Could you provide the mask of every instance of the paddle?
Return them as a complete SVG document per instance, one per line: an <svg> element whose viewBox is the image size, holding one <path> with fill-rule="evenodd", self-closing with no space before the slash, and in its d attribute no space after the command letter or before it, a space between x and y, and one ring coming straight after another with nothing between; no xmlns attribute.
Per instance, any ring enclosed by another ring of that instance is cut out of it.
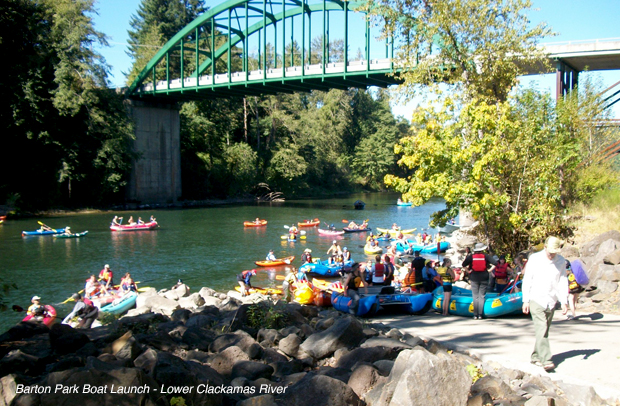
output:
<svg viewBox="0 0 620 406"><path fill-rule="evenodd" d="M302 235L305 235L306 233L306 231L302 230L298 230L297 232ZM284 225L285 230L286 229L290 229L290 227L286 225Z"/></svg>
<svg viewBox="0 0 620 406"><path fill-rule="evenodd" d="M12 310L16 312L21 312L25 310L20 306L16 305L15 305L13 305L12 308Z"/></svg>
<svg viewBox="0 0 620 406"><path fill-rule="evenodd" d="M346 224L350 223L350 221L345 219L344 220L343 218L342 223L346 223Z"/></svg>
<svg viewBox="0 0 620 406"><path fill-rule="evenodd" d="M278 280L284 280L285 278L285 276L283 275L276 275L275 279Z"/></svg>
<svg viewBox="0 0 620 406"><path fill-rule="evenodd" d="M53 229L40 221L37 221L38 224L44 227L46 227L52 231L57 232L59 232L55 229Z"/></svg>
<svg viewBox="0 0 620 406"><path fill-rule="evenodd" d="M285 235L281 236L281 239L288 239L289 237L288 235ZM305 235L301 235L300 234L299 239L306 239L306 236Z"/></svg>

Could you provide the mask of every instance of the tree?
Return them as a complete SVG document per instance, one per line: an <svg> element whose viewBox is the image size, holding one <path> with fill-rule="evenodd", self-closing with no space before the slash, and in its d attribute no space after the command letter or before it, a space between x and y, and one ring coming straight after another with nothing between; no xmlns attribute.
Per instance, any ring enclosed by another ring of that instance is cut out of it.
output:
<svg viewBox="0 0 620 406"><path fill-rule="evenodd" d="M384 26L384 36L395 36L396 65L403 70L396 74L405 82L404 91L410 96L418 85L433 86L440 82L454 85L463 91L469 99L476 98L491 104L497 101L505 101L519 74L523 72L524 67L536 63L544 63L542 51L536 47L540 39L551 34L547 26L542 23L532 28L525 11L531 7L531 1L527 0L371 0L363 7Z"/></svg>
<svg viewBox="0 0 620 406"><path fill-rule="evenodd" d="M616 183L616 177L604 162L587 163L583 158L588 155L588 124L596 121L602 114L592 106L600 105L595 93L583 93L580 99L573 97L555 106L550 97L527 89L506 101L492 105L474 100L457 111L452 99L447 98L440 109L426 108L414 112L411 136L405 137L394 150L402 156L398 162L414 172L408 177L385 176L386 184L402 193L405 199L419 206L434 196L442 196L446 202L446 210L433 214L432 224L443 224L448 219L456 216L460 208L468 210L481 224L479 231L497 251L517 252L541 241L549 234L571 235L565 220L566 208L571 202L583 197L580 175L587 168L598 168L597 173L608 174L596 184L591 183L586 187L591 192ZM570 115L572 126L566 122Z"/></svg>

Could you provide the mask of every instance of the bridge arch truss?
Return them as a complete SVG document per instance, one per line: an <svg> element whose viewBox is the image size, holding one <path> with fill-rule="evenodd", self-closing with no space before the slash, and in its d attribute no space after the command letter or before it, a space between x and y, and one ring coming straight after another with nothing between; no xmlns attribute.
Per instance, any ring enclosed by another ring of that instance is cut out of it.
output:
<svg viewBox="0 0 620 406"><path fill-rule="evenodd" d="M365 0L228 0L205 12L185 27L166 43L148 63L126 92L131 98L167 98L181 100L225 97L340 88L377 86L384 87L397 83L393 75L394 38L380 39L379 27L374 27L362 8ZM357 47L356 56L351 55L352 47ZM318 29L318 36L312 37Z"/></svg>

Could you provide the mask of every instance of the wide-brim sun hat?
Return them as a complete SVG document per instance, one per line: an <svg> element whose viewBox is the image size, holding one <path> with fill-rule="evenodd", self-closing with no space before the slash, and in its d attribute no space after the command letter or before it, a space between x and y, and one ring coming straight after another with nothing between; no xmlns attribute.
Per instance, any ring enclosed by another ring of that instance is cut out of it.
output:
<svg viewBox="0 0 620 406"><path fill-rule="evenodd" d="M481 243L476 243L473 249L474 252L481 251L483 251L487 249L487 246L485 244Z"/></svg>
<svg viewBox="0 0 620 406"><path fill-rule="evenodd" d="M555 254L560 252L562 248L563 242L562 240L556 237L552 236L551 236L546 239L545 244L545 248L547 252Z"/></svg>
<svg viewBox="0 0 620 406"><path fill-rule="evenodd" d="M41 298L42 297L37 296L33 296L31 300L32 301L39 300L40 302Z"/></svg>

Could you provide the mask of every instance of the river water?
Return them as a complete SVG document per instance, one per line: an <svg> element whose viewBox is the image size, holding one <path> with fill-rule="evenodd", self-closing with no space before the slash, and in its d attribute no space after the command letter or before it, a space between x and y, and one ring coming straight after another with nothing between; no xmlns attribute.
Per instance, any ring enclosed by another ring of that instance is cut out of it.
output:
<svg viewBox="0 0 620 406"><path fill-rule="evenodd" d="M76 239L57 239L50 236L38 237L21 237L21 230L31 231L38 228L37 219L9 220L0 226L0 276L7 282L15 282L19 289L8 292L5 302L11 307L14 303L26 308L32 295L40 295L44 304L54 304L61 315L69 311L72 305L56 305L81 288L90 274L98 274L105 264L110 264L116 283L125 272L130 272L140 286L151 286L159 289L170 287L180 278L195 291L206 285L222 292L231 289L236 285L235 276L243 270L257 268L253 261L264 260L269 250L273 249L278 258L295 254L293 265L298 266L304 249L310 248L314 257L324 257L334 237L319 236L317 228L307 228L306 239L290 243L280 237L287 234L284 225L289 226L305 219L319 218L324 229L328 223L340 228L344 227L343 220L360 222L369 218L371 228L389 228L393 222L404 228L427 228L430 214L445 207L443 200L435 199L423 206L415 208L395 206L399 194L389 193L357 194L332 199L310 200L291 200L283 203L240 205L226 205L206 208L63 215L38 219L55 228L70 226L73 232L89 231L87 236ZM147 219L153 214L161 227L153 231L129 232L110 232L109 225L113 215ZM353 259L358 261L370 259L363 251L366 233L354 233L336 237L340 244L351 251ZM272 268L258 268L258 273L251 281L256 286L274 286L282 284L275 276L285 273L285 267ZM20 320L25 314L8 311L0 314L0 332ZM258 217L269 221L267 227L243 228L243 221L250 221ZM366 203L365 210L354 210L353 204L358 198Z"/></svg>

